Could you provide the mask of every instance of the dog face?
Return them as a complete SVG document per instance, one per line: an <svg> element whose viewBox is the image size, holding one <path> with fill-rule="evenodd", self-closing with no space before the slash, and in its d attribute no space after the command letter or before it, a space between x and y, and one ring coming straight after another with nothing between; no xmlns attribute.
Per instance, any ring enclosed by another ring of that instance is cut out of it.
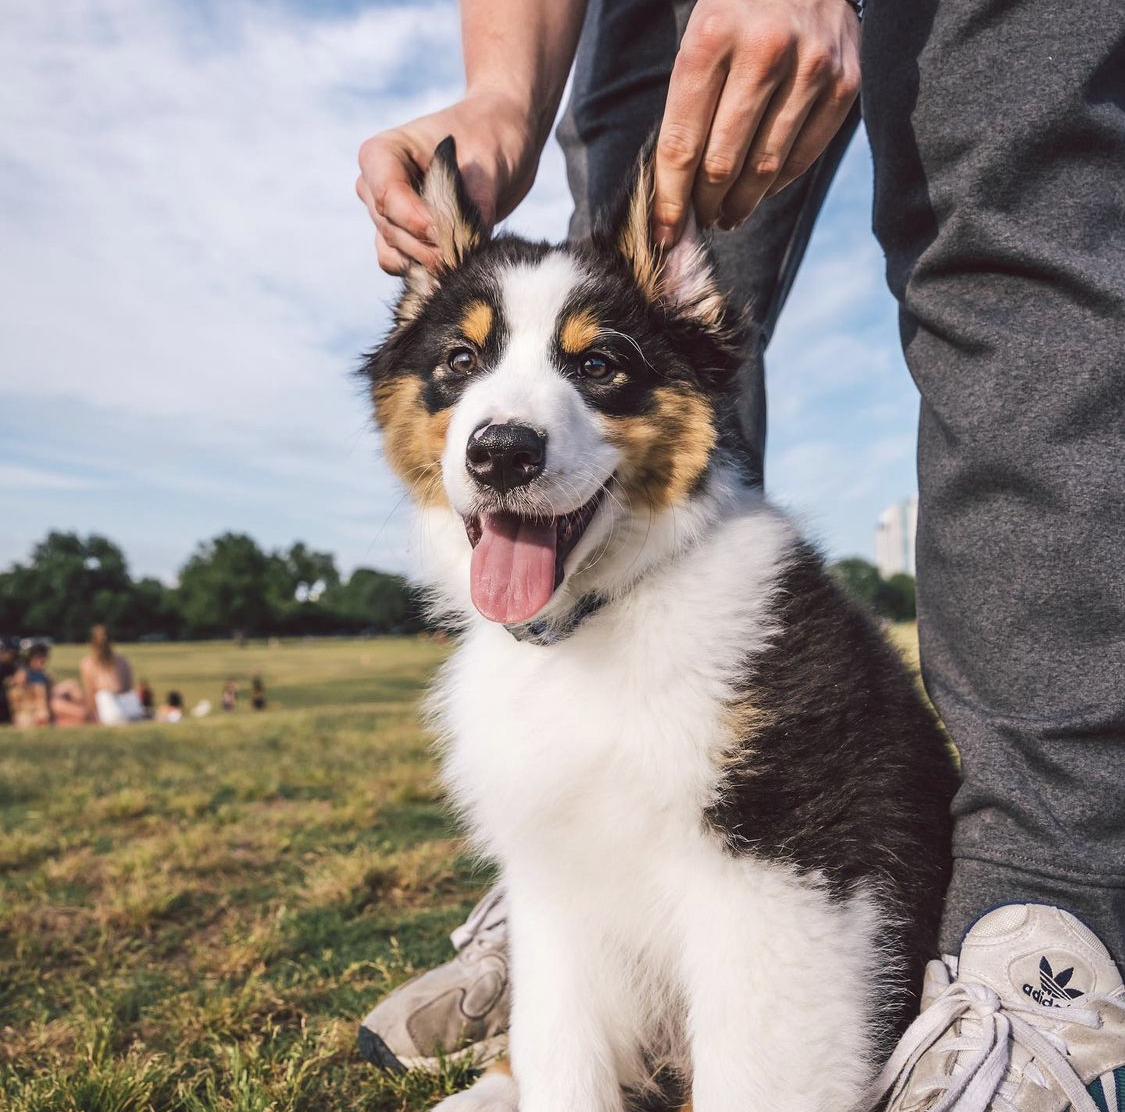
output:
<svg viewBox="0 0 1125 1112"><path fill-rule="evenodd" d="M621 206L587 245L554 247L507 236L490 239L462 186L451 139L440 146L423 184L423 194L435 216L443 265L436 275L417 268L408 274L391 335L366 363L386 455L420 506L463 522L469 598L485 619L513 626L559 611L589 590L609 591L636 539L701 497L730 425L730 390L736 363L729 312L716 287L709 259L693 230L667 254L654 247L649 231L652 167L643 159L635 182Z"/></svg>

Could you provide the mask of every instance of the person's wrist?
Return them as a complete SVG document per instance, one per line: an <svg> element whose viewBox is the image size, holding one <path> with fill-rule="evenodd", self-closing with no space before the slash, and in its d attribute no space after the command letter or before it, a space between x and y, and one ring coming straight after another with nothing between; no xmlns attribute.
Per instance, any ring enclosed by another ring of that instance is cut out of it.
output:
<svg viewBox="0 0 1125 1112"><path fill-rule="evenodd" d="M515 80L500 80L493 77L472 82L466 87L465 102L487 103L491 118L497 125L515 136L522 136L530 154L538 153L549 137L553 119L545 119L545 113L539 106L551 99L539 91Z"/></svg>

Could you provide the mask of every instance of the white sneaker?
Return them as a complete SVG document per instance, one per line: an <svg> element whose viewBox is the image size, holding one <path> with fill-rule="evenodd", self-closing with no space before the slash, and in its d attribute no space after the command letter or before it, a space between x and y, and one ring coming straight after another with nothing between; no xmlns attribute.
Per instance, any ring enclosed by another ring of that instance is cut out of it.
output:
<svg viewBox="0 0 1125 1112"><path fill-rule="evenodd" d="M502 890L494 889L477 905L465 923L451 935L456 952L453 959L410 980L381 1000L363 1021L357 1034L360 1054L381 1069L396 1071L414 1068L437 1072L444 1063L470 1058L479 1066L506 1052L510 1004L507 947L507 907Z"/></svg>
<svg viewBox="0 0 1125 1112"><path fill-rule="evenodd" d="M928 963L920 1015L906 1031L875 1085L870 1104L886 1099L886 1112L1085 1112L1125 1112L1125 985L1107 950L1089 929L1067 912L1049 906L1012 904L987 913L968 931L959 957Z"/></svg>

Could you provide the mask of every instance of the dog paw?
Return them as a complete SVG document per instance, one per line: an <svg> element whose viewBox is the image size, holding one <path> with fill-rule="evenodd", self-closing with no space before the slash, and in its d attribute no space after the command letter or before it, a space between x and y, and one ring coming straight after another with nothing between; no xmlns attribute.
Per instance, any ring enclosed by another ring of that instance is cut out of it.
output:
<svg viewBox="0 0 1125 1112"><path fill-rule="evenodd" d="M485 1074L469 1089L446 1098L435 1107L434 1112L518 1112L518 1095L515 1081L508 1074L491 1072Z"/></svg>

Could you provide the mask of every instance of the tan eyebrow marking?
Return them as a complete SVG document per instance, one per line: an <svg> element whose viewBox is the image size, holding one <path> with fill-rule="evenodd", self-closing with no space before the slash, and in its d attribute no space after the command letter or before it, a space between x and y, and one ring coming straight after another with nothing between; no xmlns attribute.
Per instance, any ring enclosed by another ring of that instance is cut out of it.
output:
<svg viewBox="0 0 1125 1112"><path fill-rule="evenodd" d="M460 327L464 336L479 347L483 347L487 341L492 330L494 322L494 313L492 307L485 302L477 300L473 302L467 307L460 323Z"/></svg>
<svg viewBox="0 0 1125 1112"><path fill-rule="evenodd" d="M595 341L599 332L598 320L588 307L571 314L566 318L560 331L560 344L565 353L575 355L587 350Z"/></svg>

